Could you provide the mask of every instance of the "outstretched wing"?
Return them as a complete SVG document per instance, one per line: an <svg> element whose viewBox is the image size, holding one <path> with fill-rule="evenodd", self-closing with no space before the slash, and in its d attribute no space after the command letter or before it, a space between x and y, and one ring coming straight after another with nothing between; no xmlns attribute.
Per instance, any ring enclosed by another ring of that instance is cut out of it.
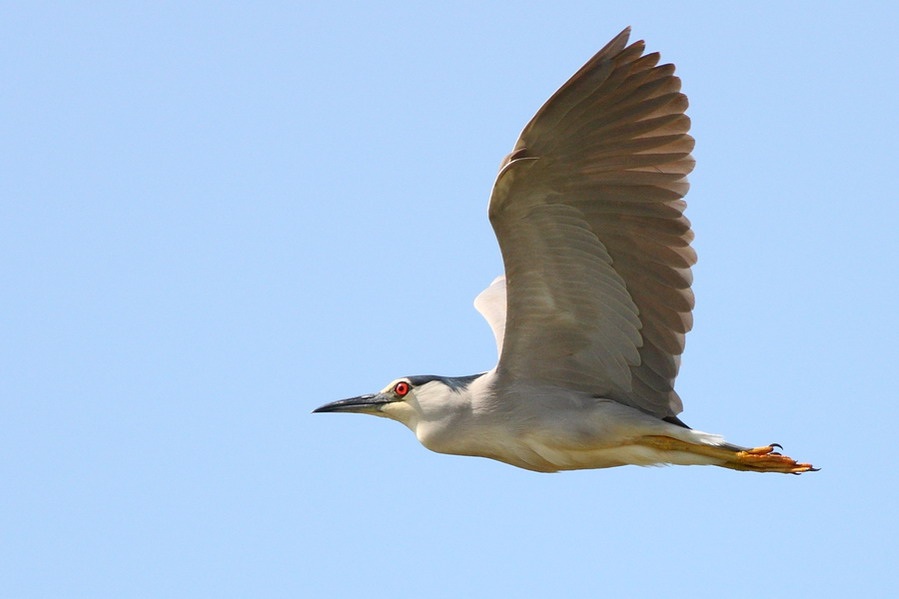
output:
<svg viewBox="0 0 899 599"><path fill-rule="evenodd" d="M689 222L683 215L686 177L694 165L686 102L672 64L657 66L659 54L644 54L644 42L627 45L629 28L617 36L555 93L525 128L496 179L488 213L502 251L507 289L507 311L497 373L502 378L555 385L605 396L663 418L680 412L683 406L673 388L687 331L692 327L691 265L696 262ZM485 313L497 336L496 316Z"/></svg>

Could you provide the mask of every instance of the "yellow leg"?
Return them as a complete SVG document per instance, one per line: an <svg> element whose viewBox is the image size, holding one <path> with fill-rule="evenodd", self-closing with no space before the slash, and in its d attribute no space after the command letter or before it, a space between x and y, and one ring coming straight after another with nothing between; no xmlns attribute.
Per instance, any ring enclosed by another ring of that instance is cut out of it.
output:
<svg viewBox="0 0 899 599"><path fill-rule="evenodd" d="M767 446L745 449L727 445L721 446L716 446L692 443L665 436L643 436L636 443L660 450L686 452L704 456L720 460L720 466L736 470L760 472L775 472L799 474L803 472L819 470L808 463L800 463L774 450L782 448L775 443Z"/></svg>

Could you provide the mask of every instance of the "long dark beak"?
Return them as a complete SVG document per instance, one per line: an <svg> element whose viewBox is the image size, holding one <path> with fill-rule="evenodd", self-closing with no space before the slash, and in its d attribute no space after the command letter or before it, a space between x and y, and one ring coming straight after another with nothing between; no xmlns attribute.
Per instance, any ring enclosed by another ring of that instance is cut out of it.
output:
<svg viewBox="0 0 899 599"><path fill-rule="evenodd" d="M313 413L328 412L338 412L361 413L375 414L380 411L381 407L386 404L397 400L396 398L387 394L380 393L378 394L369 394L337 401L326 404L312 411Z"/></svg>

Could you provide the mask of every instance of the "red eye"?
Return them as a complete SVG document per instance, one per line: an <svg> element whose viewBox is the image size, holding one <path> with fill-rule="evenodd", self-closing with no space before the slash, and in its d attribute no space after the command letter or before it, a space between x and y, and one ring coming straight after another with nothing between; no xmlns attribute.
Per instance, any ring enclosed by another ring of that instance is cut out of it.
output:
<svg viewBox="0 0 899 599"><path fill-rule="evenodd" d="M399 397L403 397L408 394L410 390L410 386L408 383L401 381L396 384L394 388L394 393Z"/></svg>

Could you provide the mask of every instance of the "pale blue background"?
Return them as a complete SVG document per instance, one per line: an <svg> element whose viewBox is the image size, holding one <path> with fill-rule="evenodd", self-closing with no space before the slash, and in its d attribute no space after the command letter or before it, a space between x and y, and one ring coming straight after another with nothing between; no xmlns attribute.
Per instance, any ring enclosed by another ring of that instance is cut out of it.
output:
<svg viewBox="0 0 899 599"><path fill-rule="evenodd" d="M0 530L0 596L4 597L887 597L897 589L897 359L899 16L894 3L606 3L410 4L17 3L0 7ZM696 317L678 385L690 424L744 444L783 443L788 453L824 467L808 476L753 475L712 468L635 468L539 475L485 460L431 454L397 423L360 416L309 415L321 403L378 389L398 375L431 373L458 375L489 369L496 359L491 335L470 301L502 268L484 209L496 169L530 115L585 61L626 25L677 66L691 103L697 162L688 212L697 233Z"/></svg>

